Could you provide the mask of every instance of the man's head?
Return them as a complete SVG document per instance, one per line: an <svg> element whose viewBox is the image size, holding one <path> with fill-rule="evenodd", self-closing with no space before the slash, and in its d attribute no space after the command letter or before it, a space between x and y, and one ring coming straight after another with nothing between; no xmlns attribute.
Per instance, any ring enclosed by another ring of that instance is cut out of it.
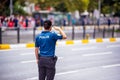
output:
<svg viewBox="0 0 120 80"><path fill-rule="evenodd" d="M46 30L50 30L51 28L52 22L50 20L46 20L45 22L44 20L44 29Z"/></svg>

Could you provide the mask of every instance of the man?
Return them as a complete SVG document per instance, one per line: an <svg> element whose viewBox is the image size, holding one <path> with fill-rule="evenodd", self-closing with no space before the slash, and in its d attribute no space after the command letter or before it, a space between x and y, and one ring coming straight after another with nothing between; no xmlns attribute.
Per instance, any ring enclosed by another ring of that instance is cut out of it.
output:
<svg viewBox="0 0 120 80"><path fill-rule="evenodd" d="M46 80L44 79L49 80L54 80L55 72L55 66L57 59L57 57L55 57L55 49L56 41L59 39L65 39L67 38L65 33L61 30L62 29L58 27L54 27L54 31L55 30L59 31L60 34L55 34L57 33L50 31L52 30L52 26L50 25L52 25L51 21L48 20L44 22L44 31L43 31L36 37L35 46L35 50L36 60L38 64L38 66L39 70L38 68L39 74L39 80Z"/></svg>
<svg viewBox="0 0 120 80"><path fill-rule="evenodd" d="M28 17L26 17L25 22L26 30L27 30L29 22Z"/></svg>

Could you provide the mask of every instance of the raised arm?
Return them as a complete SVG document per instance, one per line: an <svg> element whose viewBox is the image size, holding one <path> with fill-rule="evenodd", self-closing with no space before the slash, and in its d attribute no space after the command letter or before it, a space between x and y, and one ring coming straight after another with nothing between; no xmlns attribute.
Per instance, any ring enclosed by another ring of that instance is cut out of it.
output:
<svg viewBox="0 0 120 80"><path fill-rule="evenodd" d="M64 31L59 27L53 27L53 29L58 30L56 31L60 31L59 32L63 37L63 39L66 39L67 37Z"/></svg>

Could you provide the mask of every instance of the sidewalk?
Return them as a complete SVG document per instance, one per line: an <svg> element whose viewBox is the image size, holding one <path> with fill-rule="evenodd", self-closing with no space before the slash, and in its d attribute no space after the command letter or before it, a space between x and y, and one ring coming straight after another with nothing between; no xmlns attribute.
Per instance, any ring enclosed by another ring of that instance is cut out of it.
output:
<svg viewBox="0 0 120 80"><path fill-rule="evenodd" d="M86 40L88 39L80 40L67 40L63 41L65 40L61 41L58 41L56 45L59 46L71 45L78 44L86 44L93 43L97 43L110 42L108 43L113 42L120 42L120 38L106 38L104 39L100 38L96 38L98 39L94 39ZM19 49L22 48L20 49L27 48L34 48L35 47L34 43L27 43L25 44L0 44L0 50L14 49Z"/></svg>

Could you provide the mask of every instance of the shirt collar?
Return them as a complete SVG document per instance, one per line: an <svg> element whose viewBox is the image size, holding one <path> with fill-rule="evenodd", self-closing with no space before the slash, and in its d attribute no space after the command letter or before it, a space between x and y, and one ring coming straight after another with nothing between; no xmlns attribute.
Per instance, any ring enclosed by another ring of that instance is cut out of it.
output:
<svg viewBox="0 0 120 80"><path fill-rule="evenodd" d="M51 31L42 31L42 33L46 33Z"/></svg>

